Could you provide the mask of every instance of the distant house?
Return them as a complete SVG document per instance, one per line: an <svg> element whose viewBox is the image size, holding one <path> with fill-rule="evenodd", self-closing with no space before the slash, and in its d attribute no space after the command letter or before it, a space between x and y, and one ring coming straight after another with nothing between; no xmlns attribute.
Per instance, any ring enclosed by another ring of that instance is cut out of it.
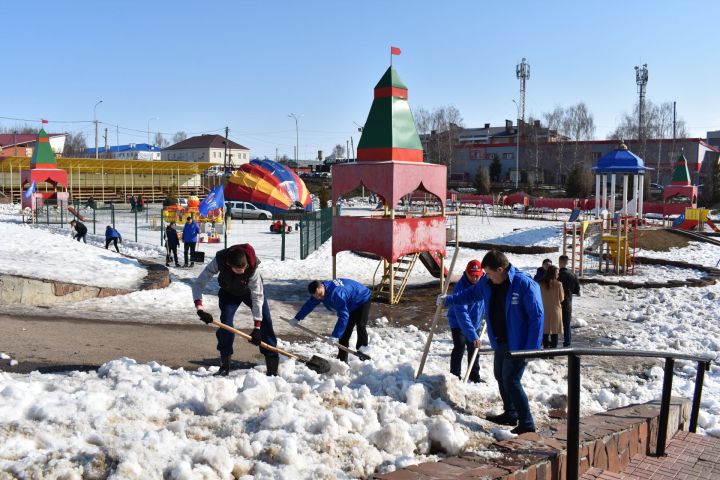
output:
<svg viewBox="0 0 720 480"><path fill-rule="evenodd" d="M25 157L31 157L37 137L37 133L25 134L5 133L0 135L0 157L10 157L14 156ZM66 137L66 133L55 133L53 134L48 134L50 146L53 152L57 155L61 155L64 149Z"/></svg>
<svg viewBox="0 0 720 480"><path fill-rule="evenodd" d="M220 135L201 135L186 139L178 143L163 149L161 155L161 160L178 161L183 161L199 163L203 162L207 163L220 164L224 164L225 146L225 138ZM228 157L227 161L228 165L239 166L249 162L251 150L231 140L228 140L227 151Z"/></svg>
<svg viewBox="0 0 720 480"><path fill-rule="evenodd" d="M132 143L125 145L113 146L109 147L107 156L104 147L98 147L98 158L105 158L139 160L161 160L161 149L160 147L143 143L137 144ZM85 149L85 157L95 157L95 147Z"/></svg>

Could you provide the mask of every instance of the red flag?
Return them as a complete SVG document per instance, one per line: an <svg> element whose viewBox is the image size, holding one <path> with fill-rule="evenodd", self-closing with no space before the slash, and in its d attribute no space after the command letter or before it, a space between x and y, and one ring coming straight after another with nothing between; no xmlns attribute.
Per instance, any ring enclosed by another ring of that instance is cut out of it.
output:
<svg viewBox="0 0 720 480"><path fill-rule="evenodd" d="M401 53L401 52L400 48L391 46L391 55L400 55Z"/></svg>
<svg viewBox="0 0 720 480"><path fill-rule="evenodd" d="M47 120L43 119L41 119L41 123L43 124L47 124L48 122Z"/></svg>

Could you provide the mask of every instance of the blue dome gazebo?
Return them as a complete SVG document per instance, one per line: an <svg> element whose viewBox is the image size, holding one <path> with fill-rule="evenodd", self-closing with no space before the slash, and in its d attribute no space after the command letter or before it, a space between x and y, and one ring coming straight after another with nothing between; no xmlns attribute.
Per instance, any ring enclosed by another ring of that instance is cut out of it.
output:
<svg viewBox="0 0 720 480"><path fill-rule="evenodd" d="M611 215L615 210L615 194L618 174L622 176L623 187L622 216L628 216L628 204L634 205L634 216L642 218L643 207L644 179L645 170L652 170L645 166L642 159L630 151L625 144L621 143L616 149L600 158L597 162L597 166L592 169L595 175L595 214L598 218L602 217L602 210L610 206ZM633 178L632 191L628 191L629 178ZM608 198L607 184L609 178L610 182L610 195Z"/></svg>

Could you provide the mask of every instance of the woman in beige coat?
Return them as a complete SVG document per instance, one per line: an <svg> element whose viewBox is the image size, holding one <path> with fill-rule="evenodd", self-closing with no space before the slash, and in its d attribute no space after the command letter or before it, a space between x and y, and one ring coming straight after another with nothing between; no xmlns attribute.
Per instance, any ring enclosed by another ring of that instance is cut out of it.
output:
<svg viewBox="0 0 720 480"><path fill-rule="evenodd" d="M564 294L562 284L558 279L559 271L556 266L550 265L543 277L539 282L544 310L544 325L543 348L556 348L558 344L558 335L563 333L562 313L562 308L561 304L564 299Z"/></svg>

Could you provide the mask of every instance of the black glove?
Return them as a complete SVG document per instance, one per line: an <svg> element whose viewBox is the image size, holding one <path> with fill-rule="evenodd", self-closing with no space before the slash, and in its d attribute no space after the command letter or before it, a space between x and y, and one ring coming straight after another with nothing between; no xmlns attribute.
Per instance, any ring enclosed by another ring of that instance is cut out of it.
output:
<svg viewBox="0 0 720 480"><path fill-rule="evenodd" d="M251 338L249 341L253 344L257 346L260 346L262 339L261 332L259 328L254 328L251 334Z"/></svg>
<svg viewBox="0 0 720 480"><path fill-rule="evenodd" d="M197 310L197 314L200 319L206 324L209 324L213 322L213 317L210 313L206 312L203 310Z"/></svg>

